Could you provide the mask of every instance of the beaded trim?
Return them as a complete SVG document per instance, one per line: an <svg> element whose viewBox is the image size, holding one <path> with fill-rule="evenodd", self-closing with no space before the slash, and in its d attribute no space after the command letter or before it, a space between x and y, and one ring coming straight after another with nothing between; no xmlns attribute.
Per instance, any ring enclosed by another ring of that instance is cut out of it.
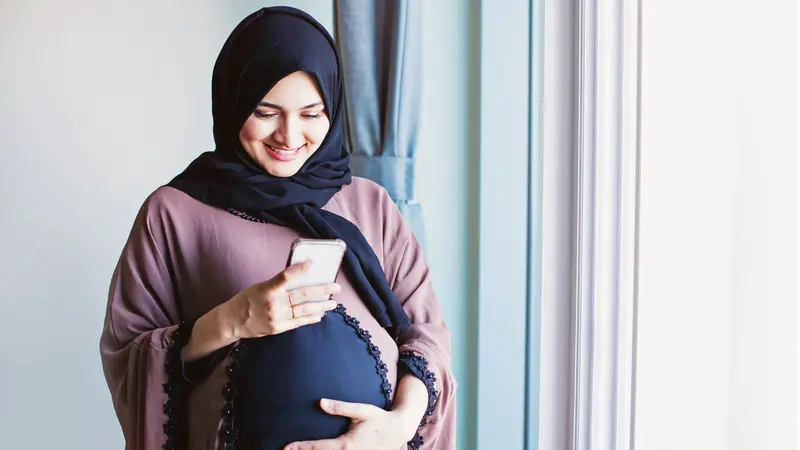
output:
<svg viewBox="0 0 800 450"><path fill-rule="evenodd" d="M426 385L428 392L428 406L413 439L408 444L412 450L419 450L425 442L419 432L419 428L427 424L428 418L433 415L435 404L441 394L435 388L436 377L434 373L428 369L428 365L427 361L424 357L417 355L412 351L405 351L400 353L400 362L406 364L410 372L419 378Z"/></svg>
<svg viewBox="0 0 800 450"><path fill-rule="evenodd" d="M408 445L411 450L419 450L422 446L424 442L422 437L419 433L419 431L418 430L412 440L408 442Z"/></svg>
<svg viewBox="0 0 800 450"><path fill-rule="evenodd" d="M380 349L371 341L371 334L366 330L360 327L360 322L355 318L346 313L346 309L342 304L338 304L333 311L341 315L347 324L352 327L366 344L370 353L376 361L376 369L382 380L382 390L387 403L386 410L390 410L392 402L391 397L392 391L392 387L388 379L388 366L382 361Z"/></svg>
<svg viewBox="0 0 800 450"><path fill-rule="evenodd" d="M163 390L168 395L163 407L166 418L163 429L167 441L161 447L165 450L182 450L187 448L187 400L188 384L182 374L182 363L180 355L181 350L188 342L193 323L182 322L172 334L170 346L167 352L165 364L166 381L163 385Z"/></svg>
<svg viewBox="0 0 800 450"><path fill-rule="evenodd" d="M223 445L223 450L235 450L239 435L236 423L235 410L235 404L238 393L237 385L242 367L242 359L246 356L247 350L247 344L243 341L236 345L231 352L231 360L226 370L228 381L224 387L222 392L223 396L226 401L221 412L223 423L220 432L220 439Z"/></svg>
<svg viewBox="0 0 800 450"><path fill-rule="evenodd" d="M263 219L258 218L237 210L232 208L230 208L226 210L231 214L244 219L255 222L262 223L269 223L269 222Z"/></svg>

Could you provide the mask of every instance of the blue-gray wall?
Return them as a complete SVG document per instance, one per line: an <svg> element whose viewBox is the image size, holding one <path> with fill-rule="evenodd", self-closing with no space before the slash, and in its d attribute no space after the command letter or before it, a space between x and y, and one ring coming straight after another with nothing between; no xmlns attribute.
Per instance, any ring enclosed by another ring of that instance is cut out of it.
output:
<svg viewBox="0 0 800 450"><path fill-rule="evenodd" d="M427 255L440 301L444 308L453 339L453 368L459 385L458 408L458 450L475 449L476 391L477 302L478 149L479 95L479 2L474 0L425 0L423 94L417 177L418 197L422 204L425 217Z"/></svg>

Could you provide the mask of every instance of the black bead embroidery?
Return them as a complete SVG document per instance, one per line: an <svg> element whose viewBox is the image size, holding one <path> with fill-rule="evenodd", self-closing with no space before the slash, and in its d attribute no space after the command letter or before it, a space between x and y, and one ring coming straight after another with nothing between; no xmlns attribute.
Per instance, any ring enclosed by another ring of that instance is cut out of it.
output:
<svg viewBox="0 0 800 450"><path fill-rule="evenodd" d="M180 354L181 350L188 342L193 322L188 323L184 322L172 333L170 346L167 352L165 364L166 381L163 385L163 390L168 395L163 407L166 418L163 428L166 438L166 443L161 447L165 450L182 450L188 447L187 424L187 399L188 385L182 374L182 366Z"/></svg>
<svg viewBox="0 0 800 450"><path fill-rule="evenodd" d="M237 210L232 208L228 208L227 212L241 218L251 221L259 223L269 223L269 222L263 219L258 218Z"/></svg>
<svg viewBox="0 0 800 450"><path fill-rule="evenodd" d="M435 388L436 377L434 373L428 369L428 363L424 357L417 355L410 351L405 351L400 354L400 362L406 364L409 371L422 380L426 386L428 391L428 406L419 426L420 428L427 424L428 418L433 415L435 404L441 394ZM411 450L419 450L424 443L424 441L418 430L413 439L408 443Z"/></svg>
<svg viewBox="0 0 800 450"><path fill-rule="evenodd" d="M360 322L355 318L347 314L346 309L342 304L338 304L333 311L339 314L344 318L345 322L355 330L359 336L367 345L368 350L376 361L376 370L382 380L382 390L387 403L386 409L390 410L392 402L391 397L392 391L392 387L388 379L388 368L381 358L381 353L379 349L371 340L371 334L366 330L360 327Z"/></svg>
<svg viewBox="0 0 800 450"><path fill-rule="evenodd" d="M415 450L419 450L422 446L424 442L422 436L417 432L412 440L408 442L408 445L410 449Z"/></svg>
<svg viewBox="0 0 800 450"><path fill-rule="evenodd" d="M222 392L225 402L221 413L223 422L220 432L220 439L223 445L223 450L234 450L236 447L236 442L239 436L238 430L236 425L235 404L238 393L237 386L238 380L242 367L242 360L245 356L247 351L247 346L246 342L242 341L231 350L230 363L226 369L228 381L224 387Z"/></svg>

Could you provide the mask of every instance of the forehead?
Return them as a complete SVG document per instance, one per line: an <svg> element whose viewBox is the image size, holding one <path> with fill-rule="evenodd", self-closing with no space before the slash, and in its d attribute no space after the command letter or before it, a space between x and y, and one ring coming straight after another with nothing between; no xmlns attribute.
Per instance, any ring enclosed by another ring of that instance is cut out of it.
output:
<svg viewBox="0 0 800 450"><path fill-rule="evenodd" d="M305 72L299 71L291 74L280 80L264 97L264 101L271 103L275 103L285 107L302 106L308 105L322 100L317 84L312 76Z"/></svg>

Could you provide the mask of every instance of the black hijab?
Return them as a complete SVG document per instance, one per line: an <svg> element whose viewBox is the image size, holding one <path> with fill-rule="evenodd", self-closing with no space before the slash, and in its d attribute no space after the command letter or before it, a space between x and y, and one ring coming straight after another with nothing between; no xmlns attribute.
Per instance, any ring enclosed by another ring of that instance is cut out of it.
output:
<svg viewBox="0 0 800 450"><path fill-rule="evenodd" d="M342 186L351 183L348 152L343 143L343 83L339 56L331 36L317 21L302 11L287 6L260 9L242 21L227 39L215 63L212 84L212 106L216 151L203 153L168 184L202 202L223 209L240 211L268 222L288 227L309 238L339 238L348 243L343 268L347 277L378 322L394 337L409 324L409 318L389 286L377 256L358 228L344 217L321 209ZM297 71L305 71L317 82L330 123L330 128L322 144L294 176L286 178L272 176L254 162L242 147L238 137L242 126L272 87L285 77Z"/></svg>

